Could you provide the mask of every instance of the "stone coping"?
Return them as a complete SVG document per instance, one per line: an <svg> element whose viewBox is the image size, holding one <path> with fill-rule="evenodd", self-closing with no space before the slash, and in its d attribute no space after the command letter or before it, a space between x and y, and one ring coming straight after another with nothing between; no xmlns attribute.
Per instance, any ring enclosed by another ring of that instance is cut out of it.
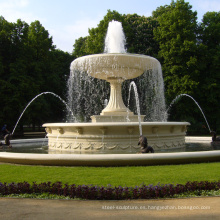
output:
<svg viewBox="0 0 220 220"><path fill-rule="evenodd" d="M207 162L211 162L220 161L220 151L202 151L198 152L189 152L167 153L141 154L78 154L40 154L20 153L16 153L0 152L0 162L19 164L34 165L43 165L66 166L141 166L154 165L177 164L194 163Z"/></svg>
<svg viewBox="0 0 220 220"><path fill-rule="evenodd" d="M36 138L32 139L18 139L10 140L11 144L20 144L25 143L23 144L28 143L33 143L44 142L48 142L48 138Z"/></svg>
<svg viewBox="0 0 220 220"><path fill-rule="evenodd" d="M193 136L185 136L185 142L188 143L207 143L212 142L212 137L211 136L209 137L201 137L197 136L199 137Z"/></svg>
<svg viewBox="0 0 220 220"><path fill-rule="evenodd" d="M208 143L212 141L211 137L205 137L189 136L185 136L185 142L188 143ZM48 138L36 138L34 139L19 139L11 140L11 143L14 144L31 143L44 142L48 142Z"/></svg>
<svg viewBox="0 0 220 220"><path fill-rule="evenodd" d="M139 124L139 122L98 122L90 123L92 122L88 122L86 123L47 123L43 124L43 127L81 127L79 126L88 127L96 127L100 126L104 127L111 126L134 126L134 125L138 126ZM158 125L162 126L177 125L190 125L190 123L186 122L141 122L141 125L145 125L154 126Z"/></svg>

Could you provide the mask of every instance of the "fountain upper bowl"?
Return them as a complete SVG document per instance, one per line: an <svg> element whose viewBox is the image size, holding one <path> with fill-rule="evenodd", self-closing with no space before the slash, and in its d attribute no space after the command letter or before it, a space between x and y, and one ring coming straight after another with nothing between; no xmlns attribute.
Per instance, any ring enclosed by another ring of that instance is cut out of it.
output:
<svg viewBox="0 0 220 220"><path fill-rule="evenodd" d="M160 64L158 60L152 57L144 55L124 53L111 53L107 54L101 54L89 55L78 58L74 60L71 64L71 70L75 70L86 71L91 77L107 80L107 81L113 78L117 78L125 80L135 78L143 74L145 71L156 68Z"/></svg>

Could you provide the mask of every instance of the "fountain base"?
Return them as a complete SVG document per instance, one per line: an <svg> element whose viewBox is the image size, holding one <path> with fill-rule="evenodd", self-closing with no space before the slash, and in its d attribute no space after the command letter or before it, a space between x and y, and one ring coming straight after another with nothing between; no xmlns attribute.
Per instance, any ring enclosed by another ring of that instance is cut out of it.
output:
<svg viewBox="0 0 220 220"><path fill-rule="evenodd" d="M139 122L134 122L99 122L95 123L58 123L44 124L43 127L46 127L49 150L78 152L85 153L110 153L114 154L119 153L136 153L140 151L140 146L138 146L139 135ZM159 149L178 148L184 147L185 142L185 134L187 127L190 123L186 122L143 122L141 123L143 134L148 138L148 142L155 150Z"/></svg>

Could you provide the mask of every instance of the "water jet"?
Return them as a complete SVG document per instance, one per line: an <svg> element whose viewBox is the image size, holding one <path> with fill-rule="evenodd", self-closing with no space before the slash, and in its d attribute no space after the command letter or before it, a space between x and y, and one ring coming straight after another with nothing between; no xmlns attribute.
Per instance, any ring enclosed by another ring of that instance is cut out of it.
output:
<svg viewBox="0 0 220 220"><path fill-rule="evenodd" d="M39 94L34 97L26 106L18 119L16 123L12 132L12 136L14 134L15 130L16 129L19 122L27 108L31 105L31 103L37 99L39 97L43 95L49 94L54 96L58 98L66 107L69 112L70 112L73 118L73 114L72 111L67 104L61 97L56 94L52 92L43 92Z"/></svg>
<svg viewBox="0 0 220 220"><path fill-rule="evenodd" d="M167 113L176 101L177 102L181 97L185 97L184 96L189 98L192 99L197 106L200 110L200 111L202 114L206 123L210 133L211 133L211 130L208 122L202 109L196 100L191 96L187 94L181 94L177 96L175 97L177 98L173 99L173 100L170 104L170 105L167 110Z"/></svg>

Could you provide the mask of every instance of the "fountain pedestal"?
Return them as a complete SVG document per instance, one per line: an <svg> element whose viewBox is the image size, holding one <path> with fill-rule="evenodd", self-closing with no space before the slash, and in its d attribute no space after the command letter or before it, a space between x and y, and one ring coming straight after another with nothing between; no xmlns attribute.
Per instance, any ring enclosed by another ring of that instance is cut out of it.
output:
<svg viewBox="0 0 220 220"><path fill-rule="evenodd" d="M110 90L110 98L108 104L105 109L103 109L100 115L106 116L123 115L134 115L124 104L123 99L122 101L121 85L124 80L121 78L111 77L106 80L110 83L111 92Z"/></svg>
<svg viewBox="0 0 220 220"><path fill-rule="evenodd" d="M92 122L92 123L97 122L138 122L138 116L136 115L132 112L125 106L122 98L121 85L124 80L125 79L113 77L109 77L107 80L110 84L111 91L110 92L110 98L108 104L105 109L103 109L100 115L95 115L91 116ZM141 114L141 121L143 122L145 116Z"/></svg>

